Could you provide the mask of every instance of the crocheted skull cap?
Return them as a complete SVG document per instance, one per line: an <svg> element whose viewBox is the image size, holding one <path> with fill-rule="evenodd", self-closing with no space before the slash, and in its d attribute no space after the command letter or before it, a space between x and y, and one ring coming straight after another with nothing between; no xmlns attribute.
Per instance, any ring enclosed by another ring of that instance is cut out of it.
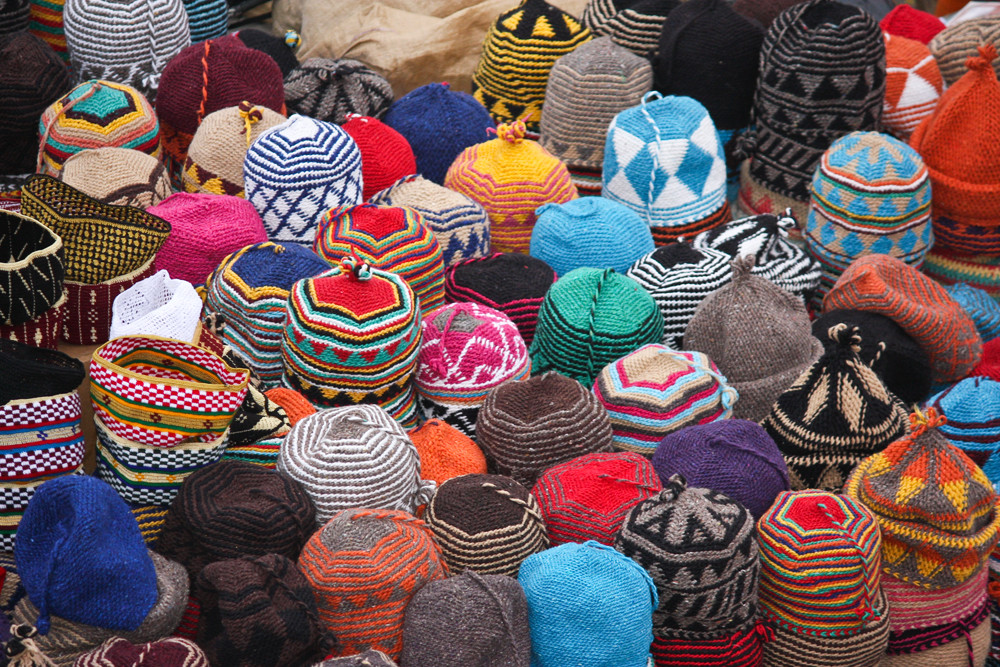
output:
<svg viewBox="0 0 1000 667"><path fill-rule="evenodd" d="M66 160L58 177L64 183L103 203L114 205L126 205L144 209L157 205L172 194L170 180L165 168L159 159L135 149L116 147L103 147L94 149L86 149L71 156Z"/></svg>
<svg viewBox="0 0 1000 667"><path fill-rule="evenodd" d="M388 187L401 178L418 173L413 151L405 137L388 125L373 117L351 114L341 126L357 145L362 155L363 200L367 201L375 194Z"/></svg>
<svg viewBox="0 0 1000 667"><path fill-rule="evenodd" d="M993 416L1000 407L1000 383L987 377L974 377L965 379L936 394L928 400L946 420L938 429L950 443L964 452L976 463L993 482L990 469L996 464L991 462L992 456L1000 447L999 439Z"/></svg>
<svg viewBox="0 0 1000 667"><path fill-rule="evenodd" d="M309 58L284 75L284 90L288 111L331 123L343 124L351 113L382 119L394 98L391 84L382 76L359 61L350 59Z"/></svg>
<svg viewBox="0 0 1000 667"><path fill-rule="evenodd" d="M475 442L461 431L450 424L440 419L428 419L418 427L409 431L408 436L416 448L421 462L421 476L425 479L433 481L439 485L452 478L469 474L485 474L487 469L485 455Z"/></svg>

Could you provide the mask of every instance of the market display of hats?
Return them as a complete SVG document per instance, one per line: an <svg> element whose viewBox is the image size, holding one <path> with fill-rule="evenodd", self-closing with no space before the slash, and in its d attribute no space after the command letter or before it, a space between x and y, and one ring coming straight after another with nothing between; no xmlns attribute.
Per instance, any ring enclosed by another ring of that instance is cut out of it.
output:
<svg viewBox="0 0 1000 667"><path fill-rule="evenodd" d="M284 97L289 113L299 114L327 122L339 124L344 123L350 113L382 119L393 102L393 92L390 84L385 78L359 61L345 58L335 59L314 57L303 61L284 75Z"/></svg>
<svg viewBox="0 0 1000 667"><path fill-rule="evenodd" d="M58 176L59 180L87 195L105 204L129 206L145 209L158 204L172 194L171 184L165 168L157 158L135 149L109 146L101 148L85 149L70 156L65 162Z"/></svg>
<svg viewBox="0 0 1000 667"><path fill-rule="evenodd" d="M916 40L885 33L886 64L886 94L884 102L882 123L885 130L903 141L907 141L921 121L932 113L942 93L944 85L937 62L925 44Z"/></svg>
<svg viewBox="0 0 1000 667"><path fill-rule="evenodd" d="M362 159L363 200L368 201L372 196L388 187L400 179L417 173L417 167L413 151L405 137L388 125L373 117L349 114L347 120L340 126L355 141L361 153Z"/></svg>
<svg viewBox="0 0 1000 667"><path fill-rule="evenodd" d="M196 344L200 336L200 316L203 303L196 290L188 281L171 279L167 271L162 270L137 283L117 296L112 307L112 319L108 336L109 340L122 336L137 335L156 335Z"/></svg>
<svg viewBox="0 0 1000 667"><path fill-rule="evenodd" d="M963 283L957 283L944 287L948 293L965 311L972 319L983 340L984 344L1000 336L1000 305L985 291Z"/></svg>
<svg viewBox="0 0 1000 667"><path fill-rule="evenodd" d="M638 56L645 57L654 52L663 29L665 18L680 4L674 0L588 0L582 14L582 22L596 35L609 35L615 43L628 49Z"/></svg>
<svg viewBox="0 0 1000 667"><path fill-rule="evenodd" d="M945 29L945 25L941 19L926 11L922 11L910 5L902 4L897 6L880 20L880 27L887 34L917 41L926 45L939 33Z"/></svg>
<svg viewBox="0 0 1000 667"><path fill-rule="evenodd" d="M461 431L450 424L440 419L433 418L425 421L418 427L409 431L407 435L417 450L421 464L421 477L440 485L444 482L455 477L471 474L485 474L487 469L485 455L475 442Z"/></svg>

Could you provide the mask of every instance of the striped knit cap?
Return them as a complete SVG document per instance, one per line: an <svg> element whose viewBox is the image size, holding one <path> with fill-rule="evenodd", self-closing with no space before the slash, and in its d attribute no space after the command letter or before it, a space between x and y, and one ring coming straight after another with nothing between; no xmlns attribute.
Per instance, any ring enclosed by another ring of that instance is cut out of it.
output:
<svg viewBox="0 0 1000 667"><path fill-rule="evenodd" d="M357 145L362 155L363 198L366 202L375 194L390 186L401 178L416 174L417 168L413 152L405 137L391 127L372 117L350 114L342 127Z"/></svg>
<svg viewBox="0 0 1000 667"><path fill-rule="evenodd" d="M957 586L975 575L986 563L990 553L997 544L1000 527L999 498L983 471L962 451L950 444L938 428L947 421L932 406L925 414L917 412L910 416L912 431L881 452L861 462L847 481L844 493L869 507L878 519L883 541L882 557L884 570L896 578L924 588L935 590Z"/></svg>
<svg viewBox="0 0 1000 667"><path fill-rule="evenodd" d="M506 383L490 392L477 418L477 442L484 449L491 471L508 475L529 486L548 468L586 453L611 451L612 429L606 411L593 395L579 383L555 372L548 372L523 381Z"/></svg>
<svg viewBox="0 0 1000 667"><path fill-rule="evenodd" d="M294 244L282 245L266 242L248 246L228 256L206 279L205 305L206 311L220 314L226 319L221 335L224 342L236 350L266 385L276 384L280 379L282 370L281 343L289 292L296 281L316 276L328 270L329 265L309 249Z"/></svg>
<svg viewBox="0 0 1000 667"><path fill-rule="evenodd" d="M445 267L450 267L463 261L488 256L490 247L489 217L483 207L466 196L442 186L420 175L410 175L402 178L394 184L369 198L369 203L384 206L407 207L418 211L436 238L442 251Z"/></svg>
<svg viewBox="0 0 1000 667"><path fill-rule="evenodd" d="M69 56L67 51L65 35L63 29L63 10L65 0L31 0L29 31L40 39L44 40L61 59L68 63Z"/></svg>
<svg viewBox="0 0 1000 667"><path fill-rule="evenodd" d="M591 32L572 16L543 0L522 0L518 6L500 15L490 28L483 42L483 52L472 78L472 95L486 108L497 123L511 123L519 120L525 123L528 131L537 134L550 70L559 58L591 39Z"/></svg>
<svg viewBox="0 0 1000 667"><path fill-rule="evenodd" d="M948 420L939 427L939 431L953 445L961 450L980 467L994 485L1000 480L1000 456L996 455L1000 447L1000 423L995 417L1000 409L1000 382L987 377L975 376L963 380L930 398L928 404L933 406Z"/></svg>
<svg viewBox="0 0 1000 667"><path fill-rule="evenodd" d="M444 302L444 261L438 241L420 213L412 208L384 206L365 203L354 206L350 205L335 207L322 214L313 246L317 254L332 265L347 255L356 256L374 268L396 274L408 282L419 300L420 313L426 315Z"/></svg>
<svg viewBox="0 0 1000 667"><path fill-rule="evenodd" d="M838 323L830 328L824 341L825 351L823 356L778 397L770 413L762 423L785 457L792 489L817 488L838 493L854 466L866 457L881 450L907 432L906 412L901 401L889 392L872 368L860 360L860 336L857 329Z"/></svg>
<svg viewBox="0 0 1000 667"><path fill-rule="evenodd" d="M392 87L384 77L359 61L349 59L309 58L287 73L284 80L284 94L289 113L301 114L322 121L339 124L344 123L350 114L381 118L389 108L393 99Z"/></svg>
<svg viewBox="0 0 1000 667"><path fill-rule="evenodd" d="M5 35L25 31L27 30L30 20L30 0L8 0L0 11L0 35Z"/></svg>
<svg viewBox="0 0 1000 667"><path fill-rule="evenodd" d="M944 287L948 293L965 311L973 321L982 338L985 343L1000 336L1000 304L985 291L964 283L958 283Z"/></svg>
<svg viewBox="0 0 1000 667"><path fill-rule="evenodd" d="M537 332L530 349L534 372L556 371L590 386L605 365L649 343L657 343L663 338L663 319L654 299L633 280L610 269L579 268L571 272L555 283L546 296L539 313Z"/></svg>
<svg viewBox="0 0 1000 667"><path fill-rule="evenodd" d="M979 361L981 356L982 341L973 321L943 287L900 260L886 255L869 255L855 260L841 276L823 301L824 310L849 309L881 313L896 321L923 349L929 357L935 382L950 382L964 378Z"/></svg>
<svg viewBox="0 0 1000 667"><path fill-rule="evenodd" d="M613 428L614 448L651 456L665 435L692 425L709 423L729 418L738 395L707 356L699 352L679 352L661 344L648 344L610 364L599 373L592 391L608 412Z"/></svg>
<svg viewBox="0 0 1000 667"><path fill-rule="evenodd" d="M130 206L145 209L158 204L172 194L170 181L162 162L155 157L134 149L115 147L106 147L84 150L74 154L67 159L58 177L64 183L103 203L114 205Z"/></svg>
<svg viewBox="0 0 1000 667"><path fill-rule="evenodd" d="M514 323L504 314L491 308L474 303L461 302L445 305L431 312L423 322L422 339L415 385L424 418L440 418L474 439L476 432L476 420L480 407L492 389L509 381L523 380L530 375L531 363L526 346Z"/></svg>
<svg viewBox="0 0 1000 667"><path fill-rule="evenodd" d="M631 509L663 489L655 470L647 459L631 452L586 454L548 469L538 479L532 489L532 496L537 500L552 545L591 540L611 546Z"/></svg>
<svg viewBox="0 0 1000 667"><path fill-rule="evenodd" d="M927 44L930 52L935 58L945 85L949 87L958 81L967 71L966 61L970 58L978 56L978 48L982 45L992 45L1000 48L1000 17L992 16L984 16L954 23L940 32ZM994 69L1000 67L1000 63L996 63Z"/></svg>
<svg viewBox="0 0 1000 667"><path fill-rule="evenodd" d="M821 299L855 258L870 254L890 255L920 269L925 254L933 242L930 220L931 208L931 186L927 169L917 152L895 138L875 132L854 132L835 141L823 155L812 181L810 213L803 233L807 250L823 267L823 280L817 297Z"/></svg>
<svg viewBox="0 0 1000 667"><path fill-rule="evenodd" d="M244 101L238 106L224 108L207 115L194 134L188 149L181 178L184 191L244 197L244 179L243 164L250 145L264 132L284 122L284 116L263 106L258 106Z"/></svg>
<svg viewBox="0 0 1000 667"><path fill-rule="evenodd" d="M576 198L578 194L565 165L536 142L525 139L525 123L519 120L509 125L499 125L495 139L466 148L458 155L445 176L444 185L481 204L490 216L491 249L502 252L527 252L536 218L536 209L547 203L563 203Z"/></svg>
<svg viewBox="0 0 1000 667"><path fill-rule="evenodd" d="M608 127L616 114L640 103L642 96L652 88L652 70L648 62L614 43L610 37L602 37L584 44L556 61L551 71L546 90L546 104L540 127L540 144L565 163L581 195L600 195L601 174L604 158L604 140Z"/></svg>
<svg viewBox="0 0 1000 667"><path fill-rule="evenodd" d="M38 172L58 176L67 158L86 149L110 146L135 149L158 158L161 152L160 127L156 113L146 98L135 88L114 82L93 80L82 83L47 108L38 122L38 134L40 138L40 151L38 155Z"/></svg>
<svg viewBox="0 0 1000 667"><path fill-rule="evenodd" d="M656 50L666 17L679 3L675 0L589 0L582 14L583 23L596 35L608 35L616 43L645 58Z"/></svg>
<svg viewBox="0 0 1000 667"><path fill-rule="evenodd" d="M161 667L209 667L208 659L203 651L191 640L178 637L170 637L143 644L134 644L121 637L113 637L96 649L80 656L73 667L137 667L146 661Z"/></svg>
<svg viewBox="0 0 1000 667"><path fill-rule="evenodd" d="M654 240L660 246L720 225L731 219L726 193L726 163L718 133L706 109L697 101L687 97L667 96L652 92L644 96L641 103L616 115L609 126L605 145L601 195L635 210L651 228Z"/></svg>
<svg viewBox="0 0 1000 667"><path fill-rule="evenodd" d="M886 67L886 91L883 106L883 129L906 142L920 122L932 113L943 90L943 81L936 61L925 44L918 41L885 33Z"/></svg>
<svg viewBox="0 0 1000 667"><path fill-rule="evenodd" d="M449 479L439 487L428 505L425 520L442 552L445 561L452 572L472 571L481 574L494 574L516 576L523 561L531 555L548 548L550 544L542 514L536 500L525 487L508 477L498 475L470 474Z"/></svg>
<svg viewBox="0 0 1000 667"><path fill-rule="evenodd" d="M402 429L380 406L358 405L319 411L297 423L283 441L277 461L278 472L300 483L315 505L317 522L323 524L339 511L352 508L403 510L412 513L429 500L435 487L434 482L422 480L418 451Z"/></svg>
<svg viewBox="0 0 1000 667"><path fill-rule="evenodd" d="M254 204L263 219L270 241L291 242L306 245L313 243L320 220L328 209L343 206L353 206L362 202L361 154L356 144L345 131L336 125L294 114L286 121L260 136L248 149L243 165L246 198Z"/></svg>
<svg viewBox="0 0 1000 667"><path fill-rule="evenodd" d="M914 40L926 45L939 33L945 29L945 25L941 19L926 11L922 11L909 5L902 4L895 7L880 21L880 26L885 34Z"/></svg>
<svg viewBox="0 0 1000 667"><path fill-rule="evenodd" d="M228 29L229 7L225 0L184 0L184 7L188 17L191 41L194 44L221 37L226 34Z"/></svg>
<svg viewBox="0 0 1000 667"><path fill-rule="evenodd" d="M775 637L764 644L764 665L804 667L813 665L871 667L878 664L886 649L889 632L889 610L880 586L880 557L881 543L877 519L868 507L847 497L816 490L780 493L774 504L757 522L757 537L761 562L759 600L764 619L774 631Z"/></svg>
<svg viewBox="0 0 1000 667"><path fill-rule="evenodd" d="M349 509L339 513L311 537L299 558L298 566L313 589L322 623L338 640L333 656L350 655L371 648L382 651L396 660L401 652L404 611L414 594L427 582L448 578L449 572L438 547L424 522L405 512L387 510Z"/></svg>
<svg viewBox="0 0 1000 667"><path fill-rule="evenodd" d="M948 250L942 247L934 246L927 254L923 268L924 273L943 285L959 283L967 283L987 293L995 300L1000 299L1000 257L992 254L969 255Z"/></svg>
<svg viewBox="0 0 1000 667"><path fill-rule="evenodd" d="M494 253L484 257L464 261L449 268L445 279L446 298L449 302L464 301L479 303L495 309L507 315L517 326L526 344L530 345L534 338L539 310L547 292L556 279L554 271L544 261L519 253Z"/></svg>
<svg viewBox="0 0 1000 667"><path fill-rule="evenodd" d="M66 0L63 11L64 30L71 66L78 80L101 79L134 87L151 101L155 101L161 75L167 63L192 42L187 13L181 0Z"/></svg>
<svg viewBox="0 0 1000 667"><path fill-rule="evenodd" d="M367 403L379 405L406 427L415 421L416 406L411 381L416 368L421 336L421 319L416 297L407 283L395 274L372 269L354 258L346 258L341 265L318 277L296 281L290 290L282 339L283 384L301 393L319 408Z"/></svg>
<svg viewBox="0 0 1000 667"><path fill-rule="evenodd" d="M429 419L418 427L409 431L408 436L417 450L421 464L421 478L433 481L439 485L452 478L469 474L486 474L487 464L484 453L473 440L453 426L439 419Z"/></svg>

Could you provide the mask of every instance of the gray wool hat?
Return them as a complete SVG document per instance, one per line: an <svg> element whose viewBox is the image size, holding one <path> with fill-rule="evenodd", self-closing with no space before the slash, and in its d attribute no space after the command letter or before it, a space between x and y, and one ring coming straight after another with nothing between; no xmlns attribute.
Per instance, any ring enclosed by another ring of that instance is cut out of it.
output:
<svg viewBox="0 0 1000 667"><path fill-rule="evenodd" d="M361 653L350 656L328 659L321 663L317 663L314 667L397 667L397 663L384 653L375 649L370 649Z"/></svg>

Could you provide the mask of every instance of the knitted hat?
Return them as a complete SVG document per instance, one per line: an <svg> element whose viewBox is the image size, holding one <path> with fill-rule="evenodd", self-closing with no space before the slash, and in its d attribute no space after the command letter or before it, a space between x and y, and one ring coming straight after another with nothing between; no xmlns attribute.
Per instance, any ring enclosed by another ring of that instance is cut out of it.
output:
<svg viewBox="0 0 1000 667"><path fill-rule="evenodd" d="M445 176L444 185L465 195L482 205L489 215L491 223L491 248L503 252L527 252L536 218L536 209L547 203L563 203L576 198L578 193L564 164L535 142L525 139L525 124L519 120L509 125L503 124L498 127L496 139L468 147L458 155ZM529 3L544 3L544 0L524 0Z"/></svg>
<svg viewBox="0 0 1000 667"><path fill-rule="evenodd" d="M105 204L132 206L144 209L158 204L172 193L170 181L165 168L158 159L138 150L118 147L105 147L93 149L86 149L69 156L58 176L61 181Z"/></svg>
<svg viewBox="0 0 1000 667"><path fill-rule="evenodd" d="M484 208L466 196L442 186L419 175L410 175L402 178L394 184L369 198L369 203L386 206L411 208L419 212L437 240L443 255L445 266L449 267L465 260L478 258L489 254L490 243L489 218Z"/></svg>
<svg viewBox="0 0 1000 667"><path fill-rule="evenodd" d="M49 310L63 297L65 272L63 242L58 234L35 219L3 210L0 214L0 291L0 324L13 326L34 320Z"/></svg>
<svg viewBox="0 0 1000 667"><path fill-rule="evenodd" d="M80 84L47 108L41 116L37 126L40 139L40 151L38 155L38 172L57 176L67 159L82 150L109 146L135 149L156 157L160 155L160 127L157 116L149 102L138 90L127 85L105 81L90 80Z"/></svg>
<svg viewBox="0 0 1000 667"><path fill-rule="evenodd" d="M185 191L244 197L243 164L250 145L264 132L284 122L285 118L278 112L243 101L237 106L224 108L207 115L198 127L190 143L181 178Z"/></svg>
<svg viewBox="0 0 1000 667"><path fill-rule="evenodd" d="M355 141L362 155L363 199L367 201L371 196L385 189L401 178L417 173L417 166L413 152L405 137L395 130L375 118L350 114L341 128Z"/></svg>
<svg viewBox="0 0 1000 667"><path fill-rule="evenodd" d="M246 197L257 209L264 221L270 240L278 242L291 242L308 245L313 242L320 219L328 209L341 206L352 206L362 202L361 152L347 133L338 126L299 115L293 115L283 123L272 128L250 146L243 165Z"/></svg>
<svg viewBox="0 0 1000 667"><path fill-rule="evenodd" d="M112 319L108 339L131 335L157 335L195 344L201 332L199 320L203 304L195 289L189 282L170 278L167 271L162 270L138 282L115 298L112 310Z"/></svg>
<svg viewBox="0 0 1000 667"><path fill-rule="evenodd" d="M321 619L326 628L336 636L338 644L333 656L349 655L371 648L383 651L394 659L400 656L403 630L404 610L418 589L428 582L446 578L449 573L440 551L424 523L405 512L386 510L346 510L339 513L311 537L299 558L298 565L314 592Z"/></svg>
<svg viewBox="0 0 1000 667"><path fill-rule="evenodd" d="M444 302L444 261L438 241L417 210L406 208L366 204L334 207L321 216L313 247L317 254L333 266L347 255L356 256L373 267L385 271L391 271L406 280L418 298L421 313L426 315Z"/></svg>
<svg viewBox="0 0 1000 667"><path fill-rule="evenodd" d="M946 420L932 407L924 414L918 412L910 416L912 431L883 451L861 462L847 481L844 493L871 508L881 529L883 567L886 572L903 581L934 590L956 586L966 581L982 568L997 542L1000 529L1000 499L982 470L965 454L949 443L938 429Z"/></svg>
<svg viewBox="0 0 1000 667"><path fill-rule="evenodd" d="M63 61L68 63L68 56L64 31L62 14L65 0L31 0L29 31L37 37L45 41L51 48Z"/></svg>
<svg viewBox="0 0 1000 667"><path fill-rule="evenodd" d="M472 78L472 93L498 123L524 122L530 132L537 133L550 70L558 59L592 38L591 32L574 17L543 0L522 0L518 6L499 15L489 30L483 42L483 52Z"/></svg>
<svg viewBox="0 0 1000 667"><path fill-rule="evenodd" d="M587 453L611 451L612 429L606 410L591 393L578 382L552 371L521 381L509 382L494 389L487 396L477 418L477 442L484 451L492 472L508 475L524 485L532 485L540 474L550 467Z"/></svg>
<svg viewBox="0 0 1000 667"><path fill-rule="evenodd" d="M380 651L370 649L360 653L349 656L337 658L329 658L313 667L397 667L396 663L384 653Z"/></svg>
<svg viewBox="0 0 1000 667"><path fill-rule="evenodd" d="M1000 258L994 254L968 255L936 246L931 248L926 257L923 272L939 283L946 285L964 282L988 293L992 298L997 299L1000 294Z"/></svg>
<svg viewBox="0 0 1000 667"><path fill-rule="evenodd" d="M655 50L666 18L679 3L675 0L589 0L582 14L583 23L596 35L608 35L618 44L628 49L638 56L646 57Z"/></svg>
<svg viewBox="0 0 1000 667"><path fill-rule="evenodd" d="M855 258L870 254L891 255L916 268L920 268L924 257L933 240L930 222L931 204L931 186L926 168L917 152L905 144L887 135L874 132L854 132L835 141L823 155L812 181L810 213L803 232L807 250L823 266L823 280L817 297L824 295Z"/></svg>
<svg viewBox="0 0 1000 667"><path fill-rule="evenodd" d="M581 544L567 543L529 557L522 566L518 578L527 598L531 635L532 665L543 667L572 664L582 667L646 667L650 660L649 647L652 640L652 614L658 604L657 592L652 580L638 564L609 547L592 541Z"/></svg>
<svg viewBox="0 0 1000 667"><path fill-rule="evenodd" d="M268 554L255 558L243 558L220 561L207 565L198 577L197 594L200 610L197 641L208 657L211 665L221 667L262 667L274 665L309 665L328 653L334 642L320 621L309 580L296 567L295 562L282 555Z"/></svg>
<svg viewBox="0 0 1000 667"><path fill-rule="evenodd" d="M422 339L415 383L422 412L426 418L440 417L470 437L476 437L476 419L480 407L492 389L506 382L522 380L530 375L531 363L526 346L514 323L503 313L476 303L459 302L445 305L431 312L423 322Z"/></svg>
<svg viewBox="0 0 1000 667"><path fill-rule="evenodd" d="M690 487L710 489L726 495L748 509L756 520L771 506L777 494L789 488L787 467L779 450L765 430L756 423L739 419L728 419L705 424L686 427L665 436L653 455L652 463L661 481L665 483L675 474L683 475Z"/></svg>
<svg viewBox="0 0 1000 667"><path fill-rule="evenodd" d="M453 572L471 571L486 575L497 574L515 576L525 558L550 547L546 528L538 503L525 487L508 477L498 475L466 474L446 481L439 486L427 507L425 520L442 552L445 561Z"/></svg>
<svg viewBox="0 0 1000 667"><path fill-rule="evenodd" d="M55 350L59 348L63 330L63 321L65 314L65 306L69 298L66 290L55 304L41 315L32 320L18 325L6 325L0 324L0 340L14 341L34 346L42 349Z"/></svg>
<svg viewBox="0 0 1000 667"><path fill-rule="evenodd" d="M183 49L193 43L185 3L180 0L65 0L63 11L64 32L71 66L78 80L102 79L132 86L154 102L164 66Z"/></svg>
<svg viewBox="0 0 1000 667"><path fill-rule="evenodd" d="M1000 18L993 16L984 16L954 23L937 34L926 44L937 62L945 84L949 87L958 81L967 71L967 59L979 55L979 46L991 45L995 47L1000 46ZM994 67L1000 67L999 63Z"/></svg>
<svg viewBox="0 0 1000 667"><path fill-rule="evenodd" d="M5 381L0 388L0 405L8 404L12 408L16 408L20 401L42 397L57 396L73 392L79 385L84 376L81 362L61 352L39 348L18 342L0 339L0 360L3 364Z"/></svg>
<svg viewBox="0 0 1000 667"><path fill-rule="evenodd" d="M733 5L735 10L741 14L756 21L761 24L764 29L767 30L779 14L786 9L796 4L795 0L736 0Z"/></svg>
<svg viewBox="0 0 1000 667"><path fill-rule="evenodd" d="M402 510L413 513L429 500L435 487L434 482L421 479L419 454L403 429L381 408L371 405L359 405L320 411L298 422L284 439L277 461L278 472L300 483L315 505L317 522L323 524L341 510L353 508Z"/></svg>
<svg viewBox="0 0 1000 667"><path fill-rule="evenodd" d="M956 283L956 284L944 287L948 293L965 311L972 319L982 338L984 343L1000 336L1000 305L987 292L964 283Z"/></svg>
<svg viewBox="0 0 1000 667"><path fill-rule="evenodd" d="M278 64L283 76L286 76L299 65L295 52L298 42L293 39L289 40L287 35L278 36L268 31L255 28L244 28L234 33L245 45L269 55Z"/></svg>
<svg viewBox="0 0 1000 667"><path fill-rule="evenodd" d="M483 257L464 261L449 268L446 275L445 291L448 302L467 301L483 304L506 314L517 326L526 344L530 345L534 338L539 310L547 292L556 279L555 271L543 261L521 253L495 253Z"/></svg>
<svg viewBox="0 0 1000 667"><path fill-rule="evenodd" d="M531 236L530 253L551 265L559 276L581 267L610 268L620 273L625 272L633 262L655 248L648 226L634 211L616 202L600 197L586 197L561 204L545 204L536 211L538 217Z"/></svg>
<svg viewBox="0 0 1000 667"><path fill-rule="evenodd" d="M468 571L447 579L429 582L416 593L406 608L403 630L403 649L400 662L403 666L436 665L442 667L466 667L473 664L483 667L529 667L531 654L527 604L524 592L515 579L500 575L483 575Z"/></svg>
<svg viewBox="0 0 1000 667"><path fill-rule="evenodd" d="M275 387L265 392L266 397L284 409L289 419L290 425L293 426L306 417L318 411L310 404L306 398L299 393L287 388L281 387Z"/></svg>
<svg viewBox="0 0 1000 667"><path fill-rule="evenodd" d="M162 667L209 667L208 659L203 651L192 641L178 637L169 637L152 642L136 645L120 637L113 637L96 649L80 656L73 667L140 667L144 664L155 664Z"/></svg>
<svg viewBox="0 0 1000 667"><path fill-rule="evenodd" d="M633 280L610 269L581 268L572 271L554 284L547 294L539 312L538 329L530 349L534 372L557 371L590 386L604 366L646 344L659 342L663 336L663 320L655 301Z"/></svg>
<svg viewBox="0 0 1000 667"><path fill-rule="evenodd" d="M248 246L227 256L206 279L205 310L223 315L226 322L220 337L236 350L263 382L269 385L277 383L280 379L282 368L280 347L289 293L295 281L316 276L329 269L329 265L309 249L295 244L280 245L267 242Z"/></svg>
<svg viewBox="0 0 1000 667"><path fill-rule="evenodd" d="M754 263L752 257L743 257L733 261L733 279L729 284L705 298L698 307L685 332L682 349L702 352L708 355L738 394L739 398L733 412L733 417L758 421L766 416L774 402L822 353L822 344L810 334L808 315L800 300L766 280L750 273Z"/></svg>
<svg viewBox="0 0 1000 667"><path fill-rule="evenodd" d="M243 461L273 470L276 466L277 457L281 442L291 428L291 421L283 407L270 399L257 388L250 386L243 404L238 410L231 425L226 451L223 458L228 460Z"/></svg>
<svg viewBox="0 0 1000 667"><path fill-rule="evenodd" d="M284 93L289 112L336 124L344 123L351 113L380 119L392 104L393 96L392 87L385 78L359 61L349 59L309 58L285 74Z"/></svg>
<svg viewBox="0 0 1000 667"><path fill-rule="evenodd" d="M415 157L418 171L425 178L436 184L442 184L449 166L464 149L490 139L489 129L495 129L496 125L489 113L478 101L467 93L451 90L448 83L430 83L415 89L392 104L385 114L384 123L404 136L410 145Z"/></svg>
<svg viewBox="0 0 1000 667"><path fill-rule="evenodd" d="M486 457L473 440L450 424L439 419L429 419L420 426L408 432L408 436L417 450L421 464L421 477L439 485L451 478L471 474L484 474L487 469Z"/></svg>
<svg viewBox="0 0 1000 667"><path fill-rule="evenodd" d="M939 431L951 444L960 449L981 468L993 483L991 473L995 474L1000 458L992 456L1000 449L1000 429L995 418L1000 401L1000 383L987 377L969 377L935 395L928 401L947 421L939 427Z"/></svg>
<svg viewBox="0 0 1000 667"><path fill-rule="evenodd" d="M661 492L662 486L655 470L646 458L631 452L586 454L550 468L540 475L532 489L532 493L539 505L552 546L570 542L582 542L593 540L610 546L632 507Z"/></svg>
<svg viewBox="0 0 1000 667"><path fill-rule="evenodd" d="M652 455L661 439L668 434L691 425L708 423L729 418L738 396L708 357L698 352L677 352L662 344L648 344L604 367L594 383L593 393L608 411L614 432L613 443L616 449Z"/></svg>
<svg viewBox="0 0 1000 667"><path fill-rule="evenodd" d="M920 122L932 113L943 91L943 81L936 61L926 46L918 41L885 33L886 64L886 94L883 106L883 128L902 140L907 141ZM898 5L915 11L907 5Z"/></svg>
<svg viewBox="0 0 1000 667"><path fill-rule="evenodd" d="M38 151L37 123L40 113L72 88L72 79L64 64L41 39L24 32L0 35L0 174L22 174L34 172Z"/></svg>
<svg viewBox="0 0 1000 667"><path fill-rule="evenodd" d="M30 0L8 0L0 11L0 35L11 34L27 30L28 25L30 21Z"/></svg>
<svg viewBox="0 0 1000 667"><path fill-rule="evenodd" d="M604 154L604 141L607 129L616 114L638 104L643 95L652 88L652 70L648 62L613 42L610 37L602 37L581 45L568 54L559 58L552 67L546 90L546 104L540 127L540 144L564 162L572 175L574 183L582 195L600 195L600 180Z"/></svg>
<svg viewBox="0 0 1000 667"><path fill-rule="evenodd" d="M916 41L926 45L939 33L945 29L945 25L941 19L926 11L922 11L904 3L896 6L880 22L880 27L886 34Z"/></svg>
<svg viewBox="0 0 1000 667"><path fill-rule="evenodd" d="M655 92L645 95L640 105L624 111L615 116L608 130L604 156L602 196L623 204L637 212L651 228L654 240L660 246L720 225L731 219L726 193L726 165L719 136L707 111L700 103L688 97L662 96Z"/></svg>
<svg viewBox="0 0 1000 667"><path fill-rule="evenodd" d="M883 314L893 319L921 346L929 358L935 382L946 382L961 379L979 362L982 342L973 322L957 302L939 285L899 259L885 255L869 255L855 260L841 276L824 300L824 310L843 309L863 310Z"/></svg>
<svg viewBox="0 0 1000 667"><path fill-rule="evenodd" d="M889 633L889 611L880 586L880 549L879 525L871 509L850 498L817 490L782 492L772 506L756 523L761 562L759 600L764 619L773 629L775 637L764 644L764 665L804 666L808 665L873 667L879 663L886 649Z"/></svg>

